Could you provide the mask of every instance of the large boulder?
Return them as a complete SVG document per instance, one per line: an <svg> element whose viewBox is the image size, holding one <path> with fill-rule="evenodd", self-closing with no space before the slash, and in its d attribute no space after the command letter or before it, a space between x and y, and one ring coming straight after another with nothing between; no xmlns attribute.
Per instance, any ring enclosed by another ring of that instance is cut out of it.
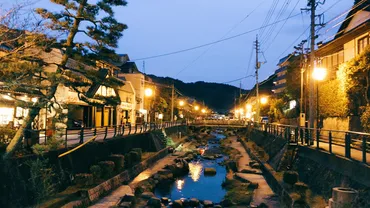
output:
<svg viewBox="0 0 370 208"><path fill-rule="evenodd" d="M155 197L151 197L148 202L147 205L154 208L161 208L161 200L159 198Z"/></svg>
<svg viewBox="0 0 370 208"><path fill-rule="evenodd" d="M190 206L193 207L198 207L199 203L199 200L195 198L191 198L189 204L190 202Z"/></svg>
<svg viewBox="0 0 370 208"><path fill-rule="evenodd" d="M228 161L227 160L226 165L227 169L233 171L233 172L237 172L238 170L237 166L237 162L232 160Z"/></svg>
<svg viewBox="0 0 370 208"><path fill-rule="evenodd" d="M172 208L183 208L183 202L180 200L175 200L172 205Z"/></svg>
<svg viewBox="0 0 370 208"><path fill-rule="evenodd" d="M208 200L204 200L203 204L205 208L206 207L213 207L213 205L214 205L212 201Z"/></svg>
<svg viewBox="0 0 370 208"><path fill-rule="evenodd" d="M154 195L152 192L143 192L141 195L142 198L145 199L149 199L155 196Z"/></svg>
<svg viewBox="0 0 370 208"><path fill-rule="evenodd" d="M217 175L215 174L217 173L215 168L205 168L204 171L204 175L209 176Z"/></svg>
<svg viewBox="0 0 370 208"><path fill-rule="evenodd" d="M294 171L285 171L283 175L283 181L288 184L293 185L298 181L298 173Z"/></svg>

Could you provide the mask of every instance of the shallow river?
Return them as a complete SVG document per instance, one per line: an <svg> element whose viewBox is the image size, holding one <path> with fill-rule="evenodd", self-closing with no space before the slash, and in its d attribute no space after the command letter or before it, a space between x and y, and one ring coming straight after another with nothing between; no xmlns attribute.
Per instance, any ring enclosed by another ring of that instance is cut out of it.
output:
<svg viewBox="0 0 370 208"><path fill-rule="evenodd" d="M173 200L176 200L182 198L196 198L200 200L210 200L216 203L221 202L227 191L222 188L222 183L226 176L226 168L218 164L224 160L223 158L218 158L220 159L212 160L198 159L190 163L189 164L189 174L185 176L179 178L173 183L166 186L162 186L156 189L154 194L158 197L167 197ZM216 168L217 174L213 176L205 176L203 172L205 168L209 168L207 167ZM212 134L216 136L216 140L224 139L224 135L220 134ZM216 148L220 145L208 143L208 148Z"/></svg>

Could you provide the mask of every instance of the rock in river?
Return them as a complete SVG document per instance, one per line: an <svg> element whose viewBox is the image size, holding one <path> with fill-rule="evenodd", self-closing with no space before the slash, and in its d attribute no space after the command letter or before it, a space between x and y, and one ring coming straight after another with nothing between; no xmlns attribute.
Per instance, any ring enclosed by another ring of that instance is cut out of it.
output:
<svg viewBox="0 0 370 208"><path fill-rule="evenodd" d="M216 169L214 168L205 168L204 173L204 175L216 175Z"/></svg>
<svg viewBox="0 0 370 208"><path fill-rule="evenodd" d="M209 200L204 200L203 204L205 208L206 207L213 207L213 202Z"/></svg>
<svg viewBox="0 0 370 208"><path fill-rule="evenodd" d="M160 199L156 197L151 197L153 198L150 198L147 204L149 206L155 208L159 208L161 207L161 203Z"/></svg>
<svg viewBox="0 0 370 208"><path fill-rule="evenodd" d="M172 205L172 208L183 208L183 202L180 200L175 200Z"/></svg>

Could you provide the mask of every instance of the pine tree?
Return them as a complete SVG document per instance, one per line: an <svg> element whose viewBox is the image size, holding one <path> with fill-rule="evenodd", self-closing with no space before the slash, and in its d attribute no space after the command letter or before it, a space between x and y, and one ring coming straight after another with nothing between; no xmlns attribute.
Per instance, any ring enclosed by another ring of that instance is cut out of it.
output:
<svg viewBox="0 0 370 208"><path fill-rule="evenodd" d="M88 95L85 89L95 83L107 86L119 85L119 81L113 78L106 79L99 77L99 73L96 69L103 63L115 61L117 57L114 50L117 46L118 41L127 26L117 21L114 17L113 6L126 6L126 0L99 0L96 4L90 3L86 0L49 0L62 8L61 12L51 12L42 8L36 9L36 13L40 15L43 21L37 22L47 31L67 38L52 38L42 34L38 31L27 32L16 27L10 30L17 37L3 36L3 44L11 43L3 55L0 55L1 69L0 76L5 88L22 90L28 92L34 91L38 93L39 98L37 102L23 103L30 108L29 114L8 146L4 157L10 157L21 142L24 134L39 113L41 108L47 105L52 108L56 102L55 95L59 86L63 85L77 92L80 99L86 102L94 104L105 104L113 99L98 97L93 98ZM57 62L51 59L53 51L60 51L61 57ZM3 77L13 77L8 79Z"/></svg>

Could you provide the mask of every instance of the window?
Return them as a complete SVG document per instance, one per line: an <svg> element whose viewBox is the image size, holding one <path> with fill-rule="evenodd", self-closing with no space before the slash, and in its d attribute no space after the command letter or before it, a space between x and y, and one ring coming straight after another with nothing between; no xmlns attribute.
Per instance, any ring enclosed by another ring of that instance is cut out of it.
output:
<svg viewBox="0 0 370 208"><path fill-rule="evenodd" d="M369 43L369 37L367 36L365 37L364 37L358 40L358 54L362 53L366 47Z"/></svg>

